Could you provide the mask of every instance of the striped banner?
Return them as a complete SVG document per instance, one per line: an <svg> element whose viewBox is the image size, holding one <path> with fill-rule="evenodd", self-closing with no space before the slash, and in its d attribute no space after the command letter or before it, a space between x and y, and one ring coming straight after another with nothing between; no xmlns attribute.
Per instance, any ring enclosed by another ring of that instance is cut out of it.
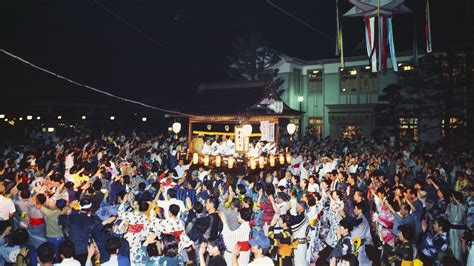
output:
<svg viewBox="0 0 474 266"><path fill-rule="evenodd" d="M387 20L388 41L389 48L390 50L390 54L392 65L394 71L398 71L398 65L396 56L395 52L395 48L393 34L392 21L392 17L388 17Z"/></svg>

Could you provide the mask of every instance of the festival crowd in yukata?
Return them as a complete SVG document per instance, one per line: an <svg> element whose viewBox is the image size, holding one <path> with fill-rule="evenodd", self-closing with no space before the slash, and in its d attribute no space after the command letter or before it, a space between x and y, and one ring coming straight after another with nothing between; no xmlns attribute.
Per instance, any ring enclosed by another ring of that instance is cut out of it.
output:
<svg viewBox="0 0 474 266"><path fill-rule="evenodd" d="M201 166L180 157L180 151L187 150L185 138L177 139L170 135L153 136L145 133L119 133L76 130L65 134L35 133L22 144L11 144L0 147L0 234L0 265L217 265L221 266L270 265L474 265L474 214L473 151L455 152L411 142L392 145L363 140L316 140L309 138L291 141L282 139L282 148L275 147L276 153L288 150L292 154L291 163L262 169L251 170L238 164L232 169ZM208 149L216 140L202 139Z"/></svg>

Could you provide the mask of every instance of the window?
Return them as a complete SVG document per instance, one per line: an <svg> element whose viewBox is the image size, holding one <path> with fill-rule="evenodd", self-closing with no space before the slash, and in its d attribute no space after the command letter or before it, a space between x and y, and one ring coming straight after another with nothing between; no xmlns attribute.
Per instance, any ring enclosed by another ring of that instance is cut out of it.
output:
<svg viewBox="0 0 474 266"><path fill-rule="evenodd" d="M449 130L450 135L451 134L456 133L454 132L459 131L458 129L463 127L464 125L464 119L462 118L451 117L449 120L449 127L446 131L446 126L445 119L442 119L442 128L441 132L442 138L445 138Z"/></svg>
<svg viewBox="0 0 474 266"><path fill-rule="evenodd" d="M296 94L298 95L302 95L301 78L302 73L301 69L299 69L295 68L294 70L293 68L294 89Z"/></svg>
<svg viewBox="0 0 474 266"><path fill-rule="evenodd" d="M418 119L416 118L400 118L399 121L400 134L400 138L406 140L418 140Z"/></svg>
<svg viewBox="0 0 474 266"><path fill-rule="evenodd" d="M377 79L377 74L371 71L371 67L370 66L366 66L362 68L361 69L361 91L370 92L377 91L377 85L376 83Z"/></svg>
<svg viewBox="0 0 474 266"><path fill-rule="evenodd" d="M357 68L341 68L340 71L340 88L341 92L357 92L358 90L358 72Z"/></svg>
<svg viewBox="0 0 474 266"><path fill-rule="evenodd" d="M311 93L321 93L322 91L323 83L323 79L322 70L311 70L309 71L308 72L308 91Z"/></svg>
<svg viewBox="0 0 474 266"><path fill-rule="evenodd" d="M400 72L406 72L414 70L414 66L411 63L405 62L401 63L398 63L398 67Z"/></svg>
<svg viewBox="0 0 474 266"><path fill-rule="evenodd" d="M309 130L310 130L309 134L313 136L319 141L322 139L323 121L322 117L310 117L308 123L309 121Z"/></svg>

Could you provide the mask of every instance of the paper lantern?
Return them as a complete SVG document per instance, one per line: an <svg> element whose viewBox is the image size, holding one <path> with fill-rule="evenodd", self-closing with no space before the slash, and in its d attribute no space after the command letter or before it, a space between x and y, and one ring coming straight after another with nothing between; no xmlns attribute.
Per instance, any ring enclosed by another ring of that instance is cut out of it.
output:
<svg viewBox="0 0 474 266"><path fill-rule="evenodd" d="M251 158L250 162L250 166L252 170L255 170L256 168L256 160L253 158Z"/></svg>
<svg viewBox="0 0 474 266"><path fill-rule="evenodd" d="M233 168L234 164L234 158L231 156L229 156L228 161L228 168L231 169Z"/></svg>
<svg viewBox="0 0 474 266"><path fill-rule="evenodd" d="M211 130L212 129L212 125L210 124L207 125L207 130Z"/></svg>
<svg viewBox="0 0 474 266"><path fill-rule="evenodd" d="M203 162L204 162L204 166L208 166L209 164L209 155L205 155Z"/></svg>
<svg viewBox="0 0 474 266"><path fill-rule="evenodd" d="M260 156L259 159L259 166L262 170L263 169L265 165L265 161L263 156Z"/></svg>
<svg viewBox="0 0 474 266"><path fill-rule="evenodd" d="M224 128L226 132L228 132L230 128L229 125L225 125Z"/></svg>
<svg viewBox="0 0 474 266"><path fill-rule="evenodd" d="M192 159L193 164L198 164L199 162L199 157L198 153L193 153L193 161Z"/></svg>
<svg viewBox="0 0 474 266"><path fill-rule="evenodd" d="M287 126L287 132L291 135L293 135L295 133L296 129L296 125L292 123L289 123Z"/></svg>
<svg viewBox="0 0 474 266"><path fill-rule="evenodd" d="M243 127L243 132L245 137L249 137L252 133L252 126L249 124L245 124Z"/></svg>
<svg viewBox="0 0 474 266"><path fill-rule="evenodd" d="M216 158L215 163L216 167L220 167L221 165L221 156L216 156Z"/></svg>
<svg viewBox="0 0 474 266"><path fill-rule="evenodd" d="M288 164L291 164L292 158L291 154L289 153L287 154L286 155L286 160Z"/></svg>
<svg viewBox="0 0 474 266"><path fill-rule="evenodd" d="M175 122L174 124L173 122L172 129L175 134L178 134L181 130L181 124L179 122Z"/></svg>
<svg viewBox="0 0 474 266"><path fill-rule="evenodd" d="M279 154L279 161L281 165L284 165L285 163L285 157L283 153Z"/></svg>
<svg viewBox="0 0 474 266"><path fill-rule="evenodd" d="M272 154L269 158L269 162L271 167L274 167L275 165L275 158Z"/></svg>

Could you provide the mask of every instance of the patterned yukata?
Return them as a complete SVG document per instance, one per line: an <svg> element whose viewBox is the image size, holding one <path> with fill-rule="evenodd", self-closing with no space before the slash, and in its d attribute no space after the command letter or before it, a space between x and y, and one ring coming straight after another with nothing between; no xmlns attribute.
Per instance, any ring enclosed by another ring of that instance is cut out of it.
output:
<svg viewBox="0 0 474 266"><path fill-rule="evenodd" d="M327 218L330 226L329 229L329 233L326 241L328 245L334 248L338 242L337 237L337 230L339 223L342 219L341 214L340 216L339 211L343 206L343 202L337 202L333 201L330 205L326 218Z"/></svg>
<svg viewBox="0 0 474 266"><path fill-rule="evenodd" d="M447 234L448 233L444 232L440 234L438 234L426 233L421 244L420 248L419 248L423 254L424 255L432 260L432 262L436 261L438 255L442 252L444 253L448 251L449 246L448 245L448 239Z"/></svg>
<svg viewBox="0 0 474 266"><path fill-rule="evenodd" d="M191 246L194 243L188 236L185 232L185 226L184 222L176 218L160 219L156 217L152 217L151 221L148 226L146 232L153 232L159 235L162 234L167 235L171 235L175 236L178 241L178 250L180 254L187 248Z"/></svg>
<svg viewBox="0 0 474 266"><path fill-rule="evenodd" d="M120 217L126 222L128 222L128 231L124 234L124 238L129 242L130 246L130 259L132 263L136 261L141 261L139 254L139 249L141 248L143 240L146 240L147 234L146 228L149 223L149 220L145 213L126 209L121 205L118 212Z"/></svg>

